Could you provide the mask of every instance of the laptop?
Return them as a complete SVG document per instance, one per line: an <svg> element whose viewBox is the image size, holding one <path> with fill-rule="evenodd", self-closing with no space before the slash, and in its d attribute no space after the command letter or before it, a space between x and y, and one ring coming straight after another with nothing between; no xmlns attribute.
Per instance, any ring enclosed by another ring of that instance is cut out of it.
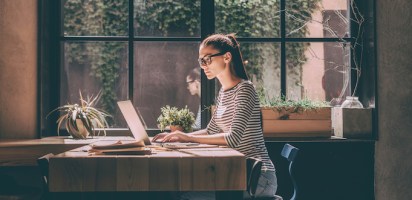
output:
<svg viewBox="0 0 412 200"><path fill-rule="evenodd" d="M188 143L170 142L166 143L156 142L151 142L146 131L146 127L138 109L134 107L130 99L125 101L121 101L117 102L121 112L122 113L131 132L136 141L139 141L143 140L145 145L151 145L160 146L173 149L192 148L201 148L218 147L218 145L214 145L194 143Z"/></svg>
<svg viewBox="0 0 412 200"><path fill-rule="evenodd" d="M143 140L145 145L152 145L150 140L146 131L146 128L144 124L140 114L138 110L136 110L130 100L126 100L128 101L121 101L117 102L118 105L121 112L124 117L129 128L130 129L135 140L139 141Z"/></svg>

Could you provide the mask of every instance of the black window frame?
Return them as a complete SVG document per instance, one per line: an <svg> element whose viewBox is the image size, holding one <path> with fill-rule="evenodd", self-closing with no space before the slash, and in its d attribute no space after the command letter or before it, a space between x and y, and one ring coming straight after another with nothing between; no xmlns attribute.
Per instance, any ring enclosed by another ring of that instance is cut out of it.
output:
<svg viewBox="0 0 412 200"><path fill-rule="evenodd" d="M61 5L62 1L50 0L38 0L39 20L39 80L39 116L40 137L51 136L55 136L57 113L51 114L46 121L45 117L50 111L59 106L60 102L59 96L60 84L59 76L62 63L62 43L66 41L123 41L128 42L129 88L129 99L133 101L133 84L134 42L139 41L149 42L156 41L200 42L209 35L215 33L215 7L214 0L201 0L201 6L200 37L135 37L133 28L129 28L128 36L63 36L61 32L62 28ZM362 77L358 87L358 92L360 99L364 105L373 97L376 105L378 103L376 87L377 72L376 67L376 50L374 46L376 42L375 35L375 2L372 0L355 0L357 6L365 18L365 23L363 36L363 56L360 50L356 50L357 54L351 56L364 57L362 60ZM239 42L252 42L276 43L280 44L281 53L280 72L281 94L286 96L286 43L291 42L348 42L353 45L355 39L351 37L339 38L294 38L286 37L286 19L285 12L280 12L280 38L268 37L256 38L238 37ZM215 95L215 81L208 81L203 71L201 73L201 105L208 106L214 103ZM129 27L134 27L134 9L133 9L134 0L129 0ZM202 112L201 120L202 128L205 128L211 116L209 112ZM374 138L377 139L377 105L374 110L373 116ZM352 22L350 28L351 36L356 35L359 27L357 23ZM280 9L285 10L287 0L280 0ZM351 90L353 90L356 75L353 71L352 78ZM149 136L159 132L157 129L149 130ZM354 59L351 60L353 66Z"/></svg>

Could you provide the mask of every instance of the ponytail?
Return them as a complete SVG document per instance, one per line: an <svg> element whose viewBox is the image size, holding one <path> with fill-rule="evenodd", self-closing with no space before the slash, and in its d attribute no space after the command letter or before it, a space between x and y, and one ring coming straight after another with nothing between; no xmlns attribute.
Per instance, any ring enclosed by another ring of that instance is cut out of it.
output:
<svg viewBox="0 0 412 200"><path fill-rule="evenodd" d="M231 51L232 54L233 66L234 64L233 68L237 76L245 80L249 80L249 78L248 78L244 64L242 55L240 49L240 45L233 34L229 34L225 36L228 37L231 41L233 44L233 51Z"/></svg>

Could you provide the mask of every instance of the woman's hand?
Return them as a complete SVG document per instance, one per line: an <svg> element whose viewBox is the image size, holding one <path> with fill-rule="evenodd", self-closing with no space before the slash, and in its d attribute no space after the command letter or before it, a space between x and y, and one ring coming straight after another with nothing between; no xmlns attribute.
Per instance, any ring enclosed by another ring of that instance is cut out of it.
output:
<svg viewBox="0 0 412 200"><path fill-rule="evenodd" d="M160 133L154 136L152 140L152 142L156 142L157 140L161 140L168 134L170 133L166 132L162 132L164 133Z"/></svg>
<svg viewBox="0 0 412 200"><path fill-rule="evenodd" d="M191 136L183 132L179 131L175 131L168 134L166 134L161 138L163 138L162 142L191 142Z"/></svg>

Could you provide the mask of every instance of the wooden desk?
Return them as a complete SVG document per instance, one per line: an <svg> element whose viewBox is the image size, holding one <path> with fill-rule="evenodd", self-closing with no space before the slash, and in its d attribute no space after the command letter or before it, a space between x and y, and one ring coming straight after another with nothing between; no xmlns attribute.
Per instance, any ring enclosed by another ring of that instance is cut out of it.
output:
<svg viewBox="0 0 412 200"><path fill-rule="evenodd" d="M154 149L152 155L90 155L86 151L88 146L84 146L55 156L50 159L49 170L49 186L50 192L107 192L140 191L217 191L217 198L221 194L229 194L229 196L240 197L244 190L246 190L246 164L244 155L230 148L219 148L189 149L168 151Z"/></svg>

